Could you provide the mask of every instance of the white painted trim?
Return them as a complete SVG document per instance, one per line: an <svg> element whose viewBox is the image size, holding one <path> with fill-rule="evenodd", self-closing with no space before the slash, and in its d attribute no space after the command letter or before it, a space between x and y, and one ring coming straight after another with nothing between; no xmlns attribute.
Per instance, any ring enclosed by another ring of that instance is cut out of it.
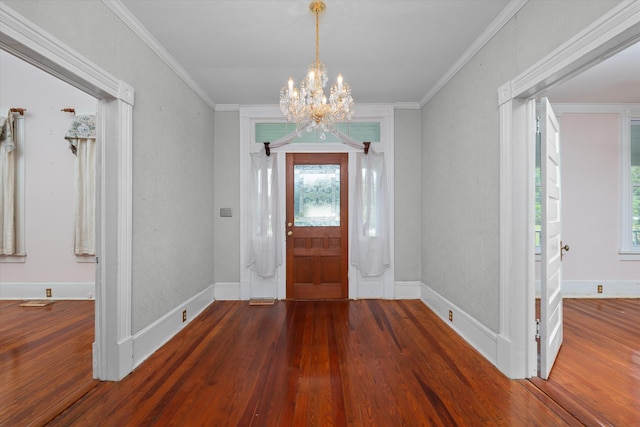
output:
<svg viewBox="0 0 640 427"><path fill-rule="evenodd" d="M466 341L484 357L490 362L495 365L497 364L497 359L498 337L496 333L490 330L472 316L465 312L442 296L423 283L421 283L421 301ZM449 310L453 311L453 321L449 321Z"/></svg>
<svg viewBox="0 0 640 427"><path fill-rule="evenodd" d="M564 114L628 114L640 116L640 104L593 104L583 103L579 104L573 103L552 103L552 107L556 116Z"/></svg>
<svg viewBox="0 0 640 427"><path fill-rule="evenodd" d="M562 280L562 298L640 298L640 280ZM540 280L536 281L536 297L540 296ZM599 294L597 291L599 285L603 285L603 292Z"/></svg>
<svg viewBox="0 0 640 427"><path fill-rule="evenodd" d="M132 337L133 368L137 367L156 351L170 340L215 301L214 294L214 285L211 285L204 290L194 296L176 307ZM183 323L182 318L183 309L187 311L187 320Z"/></svg>
<svg viewBox="0 0 640 427"><path fill-rule="evenodd" d="M131 205L132 183L131 162L132 140L132 107L134 100L134 91L132 87L114 77L4 4L0 2L0 47L33 65L98 98L98 108L97 139L101 142L99 174L97 188L97 254L100 262L97 266L95 289L96 305L95 338L93 359L94 377L104 380L119 380L132 371L132 359L130 319L131 313Z"/></svg>
<svg viewBox="0 0 640 427"><path fill-rule="evenodd" d="M250 162L249 153L262 149L260 144L255 143L255 124L259 122L283 123L286 121L277 105L254 105L252 106L241 106L239 111L240 163L240 299L247 300L253 297L270 297L281 299L286 298L286 257L283 252L283 263L278 268L274 277L267 279L261 279L246 266L247 219L246 213L250 205L248 199L248 182ZM387 185L387 193L389 204L392 208L389 212L389 228L391 265L381 276L374 278L362 278L355 267L349 263L349 298L354 299L364 297L393 299L395 294L394 277L394 136L394 107L390 104L358 104L353 122L379 121L381 125L381 143L376 145L375 150L385 153ZM349 152L349 207L353 206L353 188L355 188L355 153L359 150L340 143L295 143L272 149L272 153L278 153L279 185L279 194L285 194L285 152ZM286 197L280 197L280 212L286 212ZM349 218L349 240L352 234L351 229L353 225L351 208Z"/></svg>
<svg viewBox="0 0 640 427"><path fill-rule="evenodd" d="M219 282L215 283L214 294L216 300L240 300L240 282Z"/></svg>
<svg viewBox="0 0 640 427"><path fill-rule="evenodd" d="M52 300L90 300L94 298L95 294L95 284L91 282L29 282L19 283L8 282L4 283L0 283L0 300L46 299L46 289L52 289Z"/></svg>
<svg viewBox="0 0 640 427"><path fill-rule="evenodd" d="M639 28L640 2L626 0L617 5L606 14L557 48L551 53L512 80L513 97L528 98L570 78L599 61L622 50L637 40Z"/></svg>
<svg viewBox="0 0 640 427"><path fill-rule="evenodd" d="M512 362L512 369L518 362L526 367L525 377L535 376L536 372L531 368L537 356L537 344L530 338L535 324L531 309L535 302L535 278L532 273L535 261L533 250L533 226L529 226L533 212L533 197L516 197L518 193L527 195L534 184L533 174L521 172L531 170L534 161L527 148L532 137L531 126L526 124L529 114L523 110L523 106L532 103L527 101L542 91L575 75L590 65L623 49L640 38L640 2L626 0L615 6L606 14L528 69L498 89L498 97L501 110L500 119L501 146L508 141L514 151L509 158L510 164L500 166L508 168L503 174L509 170L514 181L511 194L503 194L508 189L501 186L501 198L508 205L500 208L509 209L514 219L516 211L525 216L527 226L500 221L500 235L510 235L509 244L503 248L501 242L500 265L510 267L509 275L500 273L501 310L509 306L511 323L524 323L524 328L510 327L507 335L501 328L500 357L508 357ZM518 370L510 370L498 367L511 378L519 377ZM513 254L505 249L518 250ZM521 247L530 247L523 251Z"/></svg>
<svg viewBox="0 0 640 427"><path fill-rule="evenodd" d="M640 251L619 251L618 253L618 257L620 261L640 261Z"/></svg>
<svg viewBox="0 0 640 427"><path fill-rule="evenodd" d="M159 43L136 17L118 0L103 0L104 4L109 7L120 20L124 23L162 60L211 108L215 110L216 106L214 102L187 72L163 46Z"/></svg>
<svg viewBox="0 0 640 427"><path fill-rule="evenodd" d="M394 105L394 109L399 110L419 110L422 108L421 107L420 103L416 102L395 102Z"/></svg>
<svg viewBox="0 0 640 427"><path fill-rule="evenodd" d="M402 281L398 282L395 282L395 286L394 299L420 299L421 295L421 291L422 283L418 281Z"/></svg>
<svg viewBox="0 0 640 427"><path fill-rule="evenodd" d="M0 255L0 263L25 263L26 261L26 254L24 255Z"/></svg>
<svg viewBox="0 0 640 427"><path fill-rule="evenodd" d="M238 104L216 104L215 109L216 112L235 112L239 111L240 107Z"/></svg>
<svg viewBox="0 0 640 427"><path fill-rule="evenodd" d="M422 99L419 104L421 108L425 106L427 102L455 76L492 38L505 24L509 22L514 15L525 5L528 0L512 0L473 43L467 49L428 92Z"/></svg>

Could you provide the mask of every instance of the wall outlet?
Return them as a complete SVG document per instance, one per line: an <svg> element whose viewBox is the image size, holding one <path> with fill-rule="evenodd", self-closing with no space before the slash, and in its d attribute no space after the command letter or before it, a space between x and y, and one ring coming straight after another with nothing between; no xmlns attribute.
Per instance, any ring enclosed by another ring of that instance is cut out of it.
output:
<svg viewBox="0 0 640 427"><path fill-rule="evenodd" d="M46 297L48 298L52 298L52 289L50 288L46 288Z"/></svg>
<svg viewBox="0 0 640 427"><path fill-rule="evenodd" d="M449 310L449 316L448 316L450 321L453 321L453 314L452 310Z"/></svg>
<svg viewBox="0 0 640 427"><path fill-rule="evenodd" d="M182 320L184 323L187 319L187 311L185 310L183 310L182 315Z"/></svg>
<svg viewBox="0 0 640 427"><path fill-rule="evenodd" d="M603 285L601 284L600 283L597 287L597 292L598 294L602 294L603 292Z"/></svg>

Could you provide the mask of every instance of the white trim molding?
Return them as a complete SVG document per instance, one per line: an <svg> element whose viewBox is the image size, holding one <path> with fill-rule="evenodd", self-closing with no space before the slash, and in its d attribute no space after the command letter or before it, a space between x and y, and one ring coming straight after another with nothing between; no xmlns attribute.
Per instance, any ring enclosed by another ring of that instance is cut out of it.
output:
<svg viewBox="0 0 640 427"><path fill-rule="evenodd" d="M241 300L240 291L240 282L219 282L215 283L214 290L215 300Z"/></svg>
<svg viewBox="0 0 640 427"><path fill-rule="evenodd" d="M133 360L133 368L137 367L156 351L170 340L215 301L214 294L214 285L211 285L204 290L194 296L176 307L154 322L137 333L132 338ZM186 320L183 321L183 311L186 311Z"/></svg>
<svg viewBox="0 0 640 427"><path fill-rule="evenodd" d="M421 293L422 283L417 281L396 281L395 284L395 289L394 298L399 300L402 299L420 299Z"/></svg>
<svg viewBox="0 0 640 427"><path fill-rule="evenodd" d="M640 280L593 280L563 280L561 286L563 298L591 298L595 299L636 298L640 298ZM541 288L540 280L536 280L535 286L536 298L540 298ZM601 292L598 291L601 285Z"/></svg>
<svg viewBox="0 0 640 427"><path fill-rule="evenodd" d="M512 0L500 13L483 32L456 61L429 91L425 95L419 103L420 108L424 107L430 99L434 96L481 50L502 27L511 20L512 17L526 4L528 0Z"/></svg>
<svg viewBox="0 0 640 427"><path fill-rule="evenodd" d="M50 299L55 300L92 300L95 295L95 283L91 282L20 282L12 283L6 282L0 284L0 300L22 300L47 299L46 290L51 289L52 295Z"/></svg>
<svg viewBox="0 0 640 427"><path fill-rule="evenodd" d="M95 288L96 310L94 353L94 377L103 380L120 380L132 370L131 325L131 256L132 234L132 108L134 100L134 90L131 86L111 75L53 36L0 2L0 48L12 53L29 63L94 96L99 100L97 112L97 138L100 142L97 194L97 259Z"/></svg>
<svg viewBox="0 0 640 427"><path fill-rule="evenodd" d="M472 316L461 309L436 292L426 284L421 283L421 293L420 297L421 301L450 327L463 338L484 357L493 364L497 366L498 342L498 338L497 334L486 327ZM452 314L452 320L449 320L449 314L450 310Z"/></svg>
<svg viewBox="0 0 640 427"><path fill-rule="evenodd" d="M240 299L244 300L267 297L282 299L286 298L286 256L283 256L283 263L278 267L274 276L269 278L261 278L248 268L246 260L247 225L246 213L250 204L248 198L248 182L250 162L250 153L262 149L262 144L255 143L255 123L282 123L287 122L277 105L255 105L253 106L241 106L239 111L240 159L239 177L240 187ZM389 231L391 264L381 276L364 278L353 265L349 264L349 298L378 298L395 299L394 268L394 138L394 106L390 104L359 104L356 114L351 122L380 122L380 141L375 143L375 150L385 154L388 206L392 207L389 212ZM272 153L278 152L279 183L278 187L280 194L285 194L285 152L347 152L349 156L349 189L355 189L355 153L359 150L340 143L294 143L276 149L272 149ZM285 212L286 197L280 197L280 212ZM349 207L354 206L354 193L349 191ZM352 213L350 209L349 227L353 226ZM353 235L349 229L349 236Z"/></svg>
<svg viewBox="0 0 640 427"><path fill-rule="evenodd" d="M159 43L136 17L118 0L103 0L104 4L109 7L120 20L126 25L162 60L210 107L215 110L216 106L214 102L186 71L164 47Z"/></svg>

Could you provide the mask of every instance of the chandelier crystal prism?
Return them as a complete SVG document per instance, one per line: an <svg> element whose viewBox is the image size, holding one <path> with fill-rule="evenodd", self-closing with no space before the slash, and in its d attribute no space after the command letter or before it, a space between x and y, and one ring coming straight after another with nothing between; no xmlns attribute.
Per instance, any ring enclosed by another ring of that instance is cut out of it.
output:
<svg viewBox="0 0 640 427"><path fill-rule="evenodd" d="M324 131L335 131L335 123L348 121L352 118L354 101L351 95L351 89L349 84L343 81L342 75L338 74L337 81L331 86L328 100L324 93L324 89L328 81L328 75L325 64L321 63L319 57L319 15L327 8L322 0L310 2L309 9L315 14L316 24L316 44L315 61L309 65L308 75L300 82L299 88L295 88L293 79L289 78L288 85L282 88L280 92L280 107L287 120L296 124L296 130L299 132L306 128L310 132L316 129L322 130L321 139L324 139Z"/></svg>

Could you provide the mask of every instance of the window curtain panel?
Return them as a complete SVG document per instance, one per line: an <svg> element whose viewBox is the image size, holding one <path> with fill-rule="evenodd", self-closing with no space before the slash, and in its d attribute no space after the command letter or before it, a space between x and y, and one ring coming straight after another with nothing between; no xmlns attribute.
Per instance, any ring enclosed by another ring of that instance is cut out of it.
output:
<svg viewBox="0 0 640 427"><path fill-rule="evenodd" d="M356 179L354 221L352 241L352 264L358 268L362 276L368 277L381 275L390 266L389 234L387 205L386 184L384 169L384 155L376 153L371 148L368 154L357 154L356 159Z"/></svg>
<svg viewBox="0 0 640 427"><path fill-rule="evenodd" d="M75 118L65 137L69 142L71 150L75 156L74 189L74 254L79 255L95 255L95 224L96 196L95 192L96 182L95 166L96 160L95 115L80 115Z"/></svg>
<svg viewBox="0 0 640 427"><path fill-rule="evenodd" d="M5 117L0 117L0 227L0 255L16 255L15 214L15 148L14 119L13 114L10 110Z"/></svg>
<svg viewBox="0 0 640 427"><path fill-rule="evenodd" d="M271 277L275 275L276 269L282 262L282 248L281 219L279 211L277 185L278 181L277 168L277 156L274 152L268 157L263 149L259 153L251 153L250 202L248 219L249 223L249 234L247 266L261 277Z"/></svg>

